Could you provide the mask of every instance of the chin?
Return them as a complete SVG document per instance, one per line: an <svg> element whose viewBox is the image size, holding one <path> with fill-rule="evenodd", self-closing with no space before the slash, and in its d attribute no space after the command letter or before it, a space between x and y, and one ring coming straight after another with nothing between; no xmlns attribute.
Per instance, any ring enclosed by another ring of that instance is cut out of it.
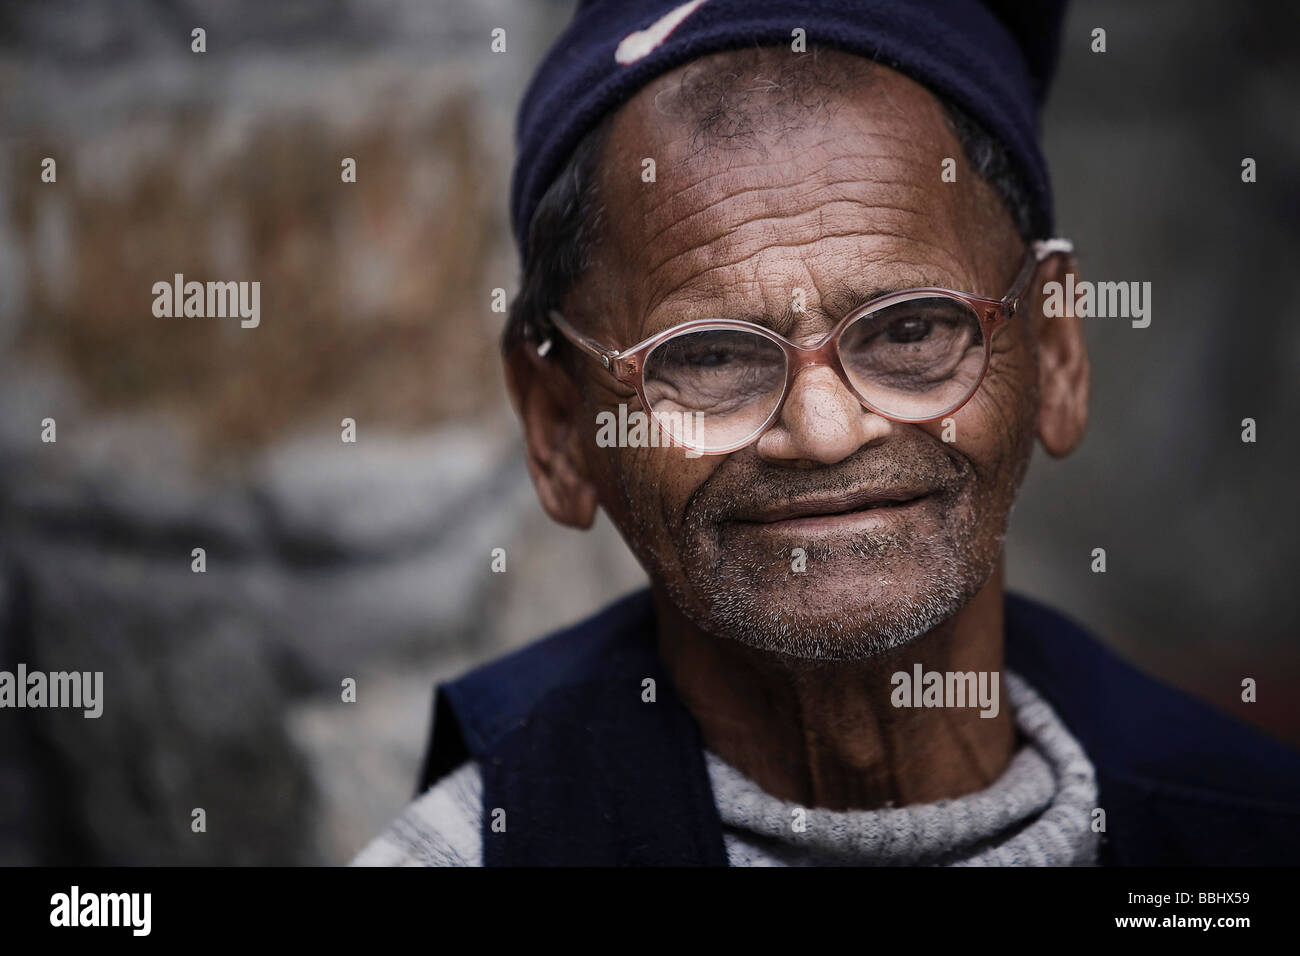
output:
<svg viewBox="0 0 1300 956"><path fill-rule="evenodd" d="M714 579L701 595L705 606L693 617L704 631L773 654L805 660L866 660L885 655L924 635L956 614L979 589L972 579L945 573L887 574L878 569L853 576L834 575L807 577L795 584L788 578L779 582L765 582L761 575L727 584L727 575Z"/></svg>
<svg viewBox="0 0 1300 956"><path fill-rule="evenodd" d="M702 631L773 654L805 660L867 660L889 654L951 619L979 592L996 568L1001 538L979 525L971 509L956 507L939 509L933 504L918 513L819 535L727 523L696 530L677 552L684 585L674 602Z"/></svg>

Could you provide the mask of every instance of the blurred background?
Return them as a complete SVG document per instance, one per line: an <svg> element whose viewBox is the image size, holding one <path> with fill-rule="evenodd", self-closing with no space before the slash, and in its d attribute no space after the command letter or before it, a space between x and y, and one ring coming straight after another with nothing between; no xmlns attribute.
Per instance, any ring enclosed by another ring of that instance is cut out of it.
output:
<svg viewBox="0 0 1300 956"><path fill-rule="evenodd" d="M573 0L46 1L5 3L0 19L0 669L104 671L103 717L58 710L0 711L0 864L343 864L411 799L435 683L578 618L644 581L608 521L586 534L555 527L536 505L500 373L491 289L519 286L506 202L515 107L532 70L571 12ZM1110 0L1075 4L1045 128L1062 232L1077 240L1084 278L1152 282L1152 325L1142 330L1115 318L1086 321L1093 362L1093 417L1084 447L1064 463L1037 455L1007 541L1011 586L1070 612L1136 665L1300 746L1296 480L1300 325L1294 290L1300 184L1298 14L1284 5ZM261 327L241 330L237 320L154 318L152 284L185 278L261 281ZM1259 702L1241 703L1240 682L1258 680ZM1094 547L1107 549L1107 574L1090 573ZM506 29L507 52L489 53L492 28ZM1258 183L1241 182L1242 158L1258 161ZM1107 30L1107 53L1089 52L1094 27ZM339 441L343 417L357 421L356 444ZM207 53L190 52L192 28L206 29ZM357 183L340 182L342 158L356 159ZM495 547L507 550L507 573L488 570ZM57 182L41 182L42 158L56 158ZM1240 441L1244 417L1257 420L1258 442ZM42 419L56 419L57 442L41 442ZM357 702L341 701L341 681L357 680ZM206 549L206 573L190 570L194 547ZM206 810L207 833L190 831L196 807Z"/></svg>

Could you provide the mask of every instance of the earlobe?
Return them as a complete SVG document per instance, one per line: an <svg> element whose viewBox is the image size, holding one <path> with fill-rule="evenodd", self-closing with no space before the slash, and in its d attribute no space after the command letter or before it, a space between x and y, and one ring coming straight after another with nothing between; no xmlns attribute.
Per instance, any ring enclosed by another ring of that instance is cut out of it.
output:
<svg viewBox="0 0 1300 956"><path fill-rule="evenodd" d="M504 356L506 380L512 403L521 421L526 450L527 467L544 510L558 523L581 529L589 528L594 521L598 500L595 487L588 477L582 456L581 435L576 418L581 413L581 402L576 386L560 368L537 355L534 345L526 344L513 349Z"/></svg>
<svg viewBox="0 0 1300 956"><path fill-rule="evenodd" d="M1034 299L1034 319L1039 383L1038 435L1045 450L1056 458L1067 456L1081 441L1087 424L1090 372L1081 318L1076 315L1072 302L1065 303L1065 316L1045 316L1043 290L1048 282L1063 283L1067 272L1078 274L1074 256L1057 256L1050 260Z"/></svg>

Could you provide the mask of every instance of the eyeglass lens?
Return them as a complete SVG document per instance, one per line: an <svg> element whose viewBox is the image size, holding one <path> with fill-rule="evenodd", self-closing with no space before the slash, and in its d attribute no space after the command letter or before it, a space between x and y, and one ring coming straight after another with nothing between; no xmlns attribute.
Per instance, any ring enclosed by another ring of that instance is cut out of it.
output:
<svg viewBox="0 0 1300 956"><path fill-rule="evenodd" d="M980 319L968 303L952 297L925 295L897 302L859 317L840 334L838 354L847 377L863 399L888 416L916 420L937 416L965 400L978 384L987 357ZM731 328L705 329L677 334L655 347L646 358L643 371L645 397L651 412L677 441L702 450L735 446L752 437L771 418L782 398L787 378L786 353L776 341L754 332Z"/></svg>

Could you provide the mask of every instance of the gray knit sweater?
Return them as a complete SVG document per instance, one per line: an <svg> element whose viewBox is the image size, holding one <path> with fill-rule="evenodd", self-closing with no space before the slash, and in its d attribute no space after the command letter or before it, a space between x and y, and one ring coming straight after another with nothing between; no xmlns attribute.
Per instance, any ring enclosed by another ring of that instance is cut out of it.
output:
<svg viewBox="0 0 1300 956"><path fill-rule="evenodd" d="M897 808L842 811L800 807L769 794L709 750L704 751L713 793L723 825L727 855L731 866L864 865L1013 865L1046 866L1093 865L1099 840L1091 825L1097 796L1094 767L1051 707L1019 676L1004 671L1004 684L1015 722L1025 740L1003 775L986 789L959 798ZM350 862L357 866L482 865L482 785L477 765L468 761L417 799Z"/></svg>

